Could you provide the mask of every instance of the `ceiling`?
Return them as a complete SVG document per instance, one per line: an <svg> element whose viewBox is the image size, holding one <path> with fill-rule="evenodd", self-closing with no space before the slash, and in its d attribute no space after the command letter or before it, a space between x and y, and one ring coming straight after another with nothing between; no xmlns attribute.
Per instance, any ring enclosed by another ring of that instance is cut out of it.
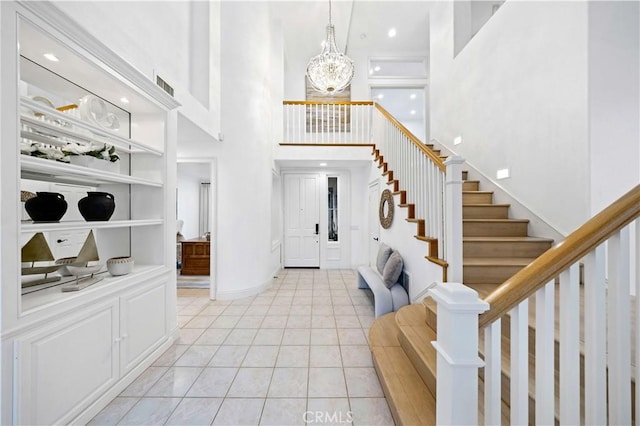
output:
<svg viewBox="0 0 640 426"><path fill-rule="evenodd" d="M427 52L429 43L428 32L428 15L429 1L372 1L350 0L332 0L332 21L336 29L336 38L339 49L348 54L355 51L364 52L367 56L384 55L392 55L396 52ZM284 34L284 48L286 57L299 57L310 58L320 53L321 43L325 38L325 30L329 17L329 1L298 1L276 1L271 3L272 13L281 22ZM393 27L398 33L391 39L388 35L388 30Z"/></svg>

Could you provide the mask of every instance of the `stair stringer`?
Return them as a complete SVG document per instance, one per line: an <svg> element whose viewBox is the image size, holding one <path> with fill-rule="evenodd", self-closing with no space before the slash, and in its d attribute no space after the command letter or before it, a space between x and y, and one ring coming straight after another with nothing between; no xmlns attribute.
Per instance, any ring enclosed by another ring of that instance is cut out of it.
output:
<svg viewBox="0 0 640 426"><path fill-rule="evenodd" d="M408 273L409 281L409 300L414 300L430 283L443 281L443 266L425 260L425 256L428 252L428 245L423 241L416 239L417 225L407 221L409 209L398 206L403 202L399 193L394 196L394 218L389 229L380 228L379 241L399 251L403 259L404 266L403 270ZM378 181L380 193L387 188L393 192L392 185L387 185L389 174L383 174L383 168L378 168L378 161L372 161L370 181ZM379 205L369 207L378 209ZM403 182L399 182L401 191Z"/></svg>

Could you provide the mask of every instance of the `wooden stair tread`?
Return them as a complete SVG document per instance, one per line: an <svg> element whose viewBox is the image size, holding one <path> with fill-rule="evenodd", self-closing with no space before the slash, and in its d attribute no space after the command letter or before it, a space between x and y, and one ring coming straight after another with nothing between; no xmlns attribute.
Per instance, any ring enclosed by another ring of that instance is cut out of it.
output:
<svg viewBox="0 0 640 426"><path fill-rule="evenodd" d="M498 257L494 258L463 258L463 266L493 266L497 265L504 266L526 266L536 259L534 258L507 258Z"/></svg>
<svg viewBox="0 0 640 426"><path fill-rule="evenodd" d="M369 343L370 347L383 346L385 347L394 346L400 347L400 344L397 338L398 328L395 319L395 313L389 313L376 319L369 332Z"/></svg>
<svg viewBox="0 0 640 426"><path fill-rule="evenodd" d="M426 242L430 242L437 241L437 238L423 236L417 235L413 236L418 240Z"/></svg>
<svg viewBox="0 0 640 426"><path fill-rule="evenodd" d="M463 241L491 241L498 242L496 241L509 242L521 242L525 241L530 242L548 242L552 243L553 239L539 237L527 236L494 236L496 237L488 236L463 237Z"/></svg>
<svg viewBox="0 0 640 426"><path fill-rule="evenodd" d="M462 222L476 223L483 223L487 222L490 223L529 223L529 219L514 219L508 218L504 219L486 218L466 218L462 220L464 221Z"/></svg>
<svg viewBox="0 0 640 426"><path fill-rule="evenodd" d="M465 203L464 202L463 207L499 207L503 208L506 207L510 207L510 204L499 204L493 203L489 204L485 203L475 203L469 204Z"/></svg>
<svg viewBox="0 0 640 426"><path fill-rule="evenodd" d="M398 345L385 345L384 342L397 342L398 327L395 320L395 312L377 318L370 330L370 343L375 367L396 425L429 425L436 424L436 401L421 378L403 349Z"/></svg>
<svg viewBox="0 0 640 426"><path fill-rule="evenodd" d="M491 191L473 190L463 190L462 193L465 194L492 194L495 192Z"/></svg>

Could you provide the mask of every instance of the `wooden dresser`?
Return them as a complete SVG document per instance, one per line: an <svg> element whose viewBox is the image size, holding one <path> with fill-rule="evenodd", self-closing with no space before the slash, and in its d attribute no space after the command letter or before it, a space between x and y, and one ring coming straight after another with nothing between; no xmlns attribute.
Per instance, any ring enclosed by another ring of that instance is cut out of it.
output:
<svg viewBox="0 0 640 426"><path fill-rule="evenodd" d="M181 275L210 275L210 241L203 239L193 239L181 241L182 247L182 262Z"/></svg>

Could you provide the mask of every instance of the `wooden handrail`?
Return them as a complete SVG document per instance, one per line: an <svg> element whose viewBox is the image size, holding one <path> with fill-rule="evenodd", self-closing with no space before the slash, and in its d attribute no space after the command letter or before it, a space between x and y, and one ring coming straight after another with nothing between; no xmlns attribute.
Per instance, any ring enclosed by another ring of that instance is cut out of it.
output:
<svg viewBox="0 0 640 426"><path fill-rule="evenodd" d="M375 102L371 101L283 101L283 105L327 105L325 104L332 105L366 105L373 106Z"/></svg>
<svg viewBox="0 0 640 426"><path fill-rule="evenodd" d="M497 288L484 300L490 304L490 310L480 315L479 320L480 330L503 316L521 302L530 296L584 256L632 221L640 216L640 185L638 185L580 227L559 244L544 253L529 265L517 273Z"/></svg>
<svg viewBox="0 0 640 426"><path fill-rule="evenodd" d="M444 172L446 171L446 167L444 163L441 158L436 155L433 151L428 148L416 137L403 125L396 119L378 103L375 103L375 107L406 136L409 140L423 152L432 162L434 162L439 169Z"/></svg>

